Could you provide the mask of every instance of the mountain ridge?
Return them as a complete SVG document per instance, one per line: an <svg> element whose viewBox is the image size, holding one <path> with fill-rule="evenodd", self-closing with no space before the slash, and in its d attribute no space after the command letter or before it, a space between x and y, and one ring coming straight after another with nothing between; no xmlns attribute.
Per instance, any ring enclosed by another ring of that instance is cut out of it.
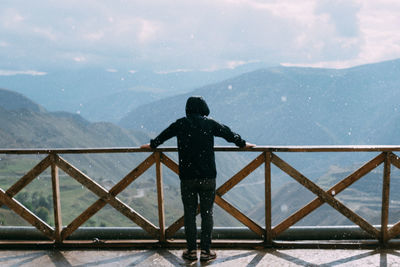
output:
<svg viewBox="0 0 400 267"><path fill-rule="evenodd" d="M137 147L142 144L149 142L150 137L146 132L128 130L107 122L92 123L86 120L81 115L65 112L37 112L24 107L7 110L0 106L0 148L72 148L105 147ZM128 153L72 154L60 155L73 165L106 188L110 188L114 185L140 164L152 151L141 153ZM135 183L129 186L120 196L153 222L157 223L157 209L155 205L157 199L154 167L149 172L145 172ZM45 155L3 155L0 159L0 170L3 175L0 179L0 187L14 183L16 177L20 177L30 168L22 168L21 165L33 165L38 163ZM163 172L163 180L165 196L165 204L168 209L165 220L171 223L183 214L179 194L179 177L167 168ZM237 168L245 163L242 156L232 154L217 155L219 182L232 175L232 164ZM234 219L226 214L222 214L216 221L217 224L237 224ZM84 203L75 204L84 208L87 196L82 194L81 185L76 184L72 187L82 195ZM234 202L244 202L247 198L246 193L233 195ZM14 97L21 96L8 90L10 101ZM103 218L98 220L97 225L105 224L108 220ZM171 158L177 162L176 153L172 153ZM67 176L60 169L60 176ZM126 220L113 220L110 221L126 222ZM246 192L247 188L242 188L242 192ZM45 179L34 179L37 181ZM0 210L0 221L2 215ZM35 193L30 191L30 195Z"/></svg>
<svg viewBox="0 0 400 267"><path fill-rule="evenodd" d="M237 67L218 70L183 70L160 72L145 70L132 70L124 66L115 66L111 68L68 68L43 71L41 75L16 75L4 76L0 75L0 86L23 94L43 106L50 111L63 111L82 114L88 121L107 121L115 123L129 111L135 107L164 97L189 91L203 85L223 80L266 65L266 64L259 62L245 64Z"/></svg>
<svg viewBox="0 0 400 267"><path fill-rule="evenodd" d="M24 109L31 110L37 112L45 112L45 109L40 105L32 101L28 98L22 94L9 90L1 88L0 89L0 107L1 107L6 110L13 110Z"/></svg>
<svg viewBox="0 0 400 267"><path fill-rule="evenodd" d="M158 132L176 119L184 115L184 107L186 99L191 95L202 95L209 104L211 112L210 116L230 126L245 137L260 144L291 145L334 145L357 144L394 144L399 139L392 139L382 140L378 127L381 117L388 117L395 121L398 117L396 108L400 109L396 99L400 99L400 64L400 60L394 60L344 69L323 69L292 67L273 67L246 73L231 79L199 88L189 93L174 96L141 106L133 110L120 121L119 125L132 129L142 127L152 132Z"/></svg>

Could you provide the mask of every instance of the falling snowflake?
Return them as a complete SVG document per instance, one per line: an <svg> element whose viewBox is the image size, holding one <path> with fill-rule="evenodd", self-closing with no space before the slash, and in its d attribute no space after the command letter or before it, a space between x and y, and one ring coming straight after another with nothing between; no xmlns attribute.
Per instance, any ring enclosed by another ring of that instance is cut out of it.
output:
<svg viewBox="0 0 400 267"><path fill-rule="evenodd" d="M281 212L287 212L288 210L288 206L286 204L282 204L284 205L281 205L280 210L281 208Z"/></svg>

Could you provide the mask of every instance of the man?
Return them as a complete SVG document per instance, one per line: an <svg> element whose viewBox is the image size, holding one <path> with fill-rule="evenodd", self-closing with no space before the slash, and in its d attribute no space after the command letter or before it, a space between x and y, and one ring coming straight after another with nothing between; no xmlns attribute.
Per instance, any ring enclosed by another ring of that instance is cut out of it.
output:
<svg viewBox="0 0 400 267"><path fill-rule="evenodd" d="M197 260L197 248L196 241L197 237L196 216L199 196L200 200L201 226L201 246L200 261L206 261L211 260L216 258L216 253L210 250L213 225L213 204L215 199L216 183L216 168L214 150L214 136L221 137L227 141L234 143L239 147L254 147L254 144L247 143L237 134L231 131L227 126L223 125L208 117L210 111L206 102L202 97L193 96L188 98L186 105L186 117L181 118L172 124L159 134L156 138L151 140L150 144L142 145L141 148L155 148L167 140L175 136L177 137L178 144L179 166L179 175L181 183L181 195L184 208L184 216L185 232L187 243L187 250L183 252L182 258L189 260Z"/></svg>

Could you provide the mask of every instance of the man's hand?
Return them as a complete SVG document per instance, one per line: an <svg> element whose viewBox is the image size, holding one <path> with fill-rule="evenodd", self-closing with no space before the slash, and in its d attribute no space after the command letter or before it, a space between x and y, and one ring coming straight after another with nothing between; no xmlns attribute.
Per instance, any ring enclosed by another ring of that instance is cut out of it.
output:
<svg viewBox="0 0 400 267"><path fill-rule="evenodd" d="M150 144L144 144L139 147L142 149L151 149Z"/></svg>
<svg viewBox="0 0 400 267"><path fill-rule="evenodd" d="M256 147L256 145L251 143L248 143L246 142L245 148L251 148Z"/></svg>

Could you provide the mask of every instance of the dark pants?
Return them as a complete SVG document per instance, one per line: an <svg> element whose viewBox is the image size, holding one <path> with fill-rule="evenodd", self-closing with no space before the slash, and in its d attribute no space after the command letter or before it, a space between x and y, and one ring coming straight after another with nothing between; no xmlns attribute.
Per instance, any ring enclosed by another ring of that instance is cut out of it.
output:
<svg viewBox="0 0 400 267"><path fill-rule="evenodd" d="M216 183L216 179L194 179L192 180L181 180L181 193L184 209L184 216L185 232L187 243L187 249L192 250L197 249L196 241L197 237L196 217L198 202L198 196L200 199L201 227L201 241L200 246L202 250L209 250L211 243L213 224L213 206L215 198Z"/></svg>

